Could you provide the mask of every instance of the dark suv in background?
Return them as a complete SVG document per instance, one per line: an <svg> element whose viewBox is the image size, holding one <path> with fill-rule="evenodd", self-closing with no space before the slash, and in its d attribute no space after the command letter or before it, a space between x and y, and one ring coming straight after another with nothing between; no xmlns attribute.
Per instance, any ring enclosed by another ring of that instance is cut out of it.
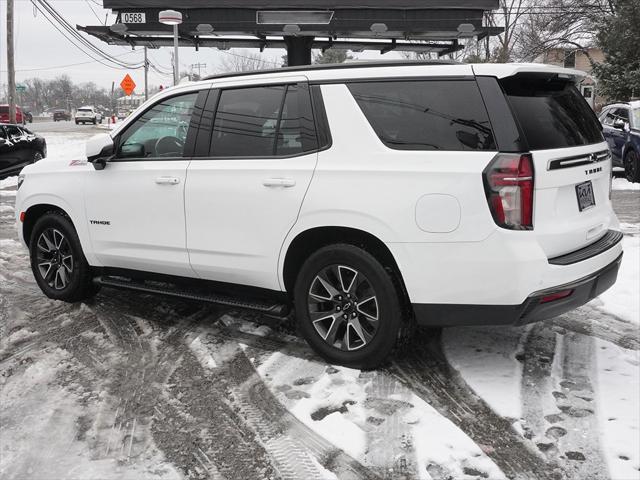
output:
<svg viewBox="0 0 640 480"><path fill-rule="evenodd" d="M640 183L640 100L627 103L617 103L604 107L599 117L603 127L603 133L612 153L614 166L624 168L627 181Z"/></svg>
<svg viewBox="0 0 640 480"><path fill-rule="evenodd" d="M60 109L61 110L55 110L53 114L53 120L56 121L70 121L71 119L71 115L68 111Z"/></svg>

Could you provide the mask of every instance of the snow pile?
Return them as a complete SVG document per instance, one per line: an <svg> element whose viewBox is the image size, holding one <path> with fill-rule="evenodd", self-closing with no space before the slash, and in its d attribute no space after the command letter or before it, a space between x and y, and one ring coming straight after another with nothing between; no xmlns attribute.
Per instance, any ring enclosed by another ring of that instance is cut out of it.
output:
<svg viewBox="0 0 640 480"><path fill-rule="evenodd" d="M613 178L612 186L613 190L640 190L640 183L632 183L628 181L624 178Z"/></svg>
<svg viewBox="0 0 640 480"><path fill-rule="evenodd" d="M612 479L640 479L640 433L638 429L640 422L640 352L624 349L603 340L596 340L597 354L597 384L599 423L603 438L604 452Z"/></svg>
<svg viewBox="0 0 640 480"><path fill-rule="evenodd" d="M616 284L592 302L593 306L602 310L613 314L627 321L640 325L640 236L625 236L623 242L624 254L622 263L619 272Z"/></svg>

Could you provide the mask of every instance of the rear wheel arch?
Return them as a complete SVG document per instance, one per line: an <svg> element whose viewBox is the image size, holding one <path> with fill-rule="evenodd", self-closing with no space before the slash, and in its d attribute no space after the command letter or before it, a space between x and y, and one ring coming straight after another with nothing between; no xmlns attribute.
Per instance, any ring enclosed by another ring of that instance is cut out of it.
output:
<svg viewBox="0 0 640 480"><path fill-rule="evenodd" d="M286 253L283 269L283 277L285 290L292 296L297 277L304 262L315 252L324 247L334 244L350 244L365 250L373 256L391 273L403 296L402 300L406 307L410 307L409 298L400 269L391 251L379 238L372 234L355 228L331 226L332 227L317 227L299 233L290 244Z"/></svg>

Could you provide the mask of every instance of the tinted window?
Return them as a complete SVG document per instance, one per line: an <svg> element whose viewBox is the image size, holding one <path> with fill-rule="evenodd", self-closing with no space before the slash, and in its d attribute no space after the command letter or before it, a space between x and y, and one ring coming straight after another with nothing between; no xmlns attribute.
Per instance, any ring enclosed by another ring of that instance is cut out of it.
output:
<svg viewBox="0 0 640 480"><path fill-rule="evenodd" d="M310 98L307 90L297 85L288 85L286 95L279 127L276 148L276 155L293 155L312 150L317 149L317 142L312 113L310 106Z"/></svg>
<svg viewBox="0 0 640 480"><path fill-rule="evenodd" d="M310 102L310 97L306 86L294 85L283 86L279 85L223 90L220 95L214 123L209 156L226 157L266 157L296 155L316 149L317 143Z"/></svg>
<svg viewBox="0 0 640 480"><path fill-rule="evenodd" d="M211 156L231 157L236 156L273 156L276 134L276 128L285 90L285 86L265 86L265 87L222 90L214 123L210 152Z"/></svg>
<svg viewBox="0 0 640 480"><path fill-rule="evenodd" d="M136 158L157 157L183 157L184 147L194 106L198 93L194 92L165 99L155 105L143 113L122 135L120 139L118 157L131 156L126 152L142 152L141 155L132 155Z"/></svg>
<svg viewBox="0 0 640 480"><path fill-rule="evenodd" d="M552 80L548 78L530 77L517 75L501 82L531 150L560 148L598 143L603 141L600 124L594 113L575 87L565 81Z"/></svg>
<svg viewBox="0 0 640 480"><path fill-rule="evenodd" d="M6 136L6 132L5 134L4 128L0 127L0 138L6 139L7 138Z"/></svg>
<svg viewBox="0 0 640 480"><path fill-rule="evenodd" d="M495 150L496 146L487 113L475 81L469 80L431 80L429 81L409 81L353 83L348 85L357 102L379 137L390 148L405 150Z"/></svg>
<svg viewBox="0 0 640 480"><path fill-rule="evenodd" d="M16 126L12 125L6 125L5 128L9 138L12 139L16 139L22 137L24 134L20 128Z"/></svg>
<svg viewBox="0 0 640 480"><path fill-rule="evenodd" d="M620 120L621 118L624 122L629 123L629 113L628 109L624 108L618 108L615 113Z"/></svg>

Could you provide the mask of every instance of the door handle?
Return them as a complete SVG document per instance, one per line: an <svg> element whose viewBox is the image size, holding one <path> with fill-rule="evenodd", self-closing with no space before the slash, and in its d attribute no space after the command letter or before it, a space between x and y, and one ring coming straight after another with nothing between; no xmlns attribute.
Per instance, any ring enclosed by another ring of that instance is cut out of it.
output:
<svg viewBox="0 0 640 480"><path fill-rule="evenodd" d="M263 181L263 186L268 187L281 187L288 188L296 186L296 181L291 178L270 178Z"/></svg>
<svg viewBox="0 0 640 480"><path fill-rule="evenodd" d="M155 183L161 185L176 185L180 183L180 179L176 177L172 177L165 176L161 177L158 177L155 179Z"/></svg>

